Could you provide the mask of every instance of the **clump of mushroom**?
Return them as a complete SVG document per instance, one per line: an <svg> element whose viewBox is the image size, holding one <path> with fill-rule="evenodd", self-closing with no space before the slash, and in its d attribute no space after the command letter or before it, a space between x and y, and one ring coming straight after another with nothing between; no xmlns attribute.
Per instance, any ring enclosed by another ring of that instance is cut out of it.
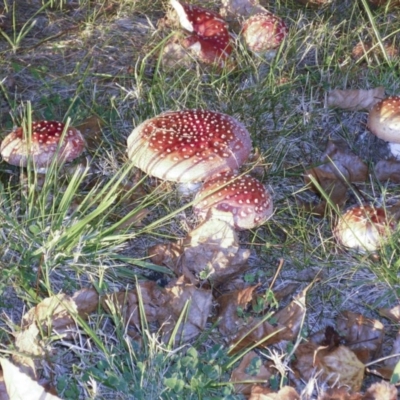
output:
<svg viewBox="0 0 400 400"><path fill-rule="evenodd" d="M252 229L266 222L271 216L273 212L273 205L272 196L262 183L256 179L248 175L234 175L230 173L226 173L206 181L203 186L197 194L195 200L198 200L194 207L194 211L200 218L205 219L210 209L226 212L232 214L235 228L239 230Z"/></svg>
<svg viewBox="0 0 400 400"><path fill-rule="evenodd" d="M376 251L395 229L396 224L388 218L386 212L383 208L366 205L351 207L339 218L333 232L337 241L344 246L355 250L359 252L371 252Z"/></svg>
<svg viewBox="0 0 400 400"><path fill-rule="evenodd" d="M196 182L203 181L217 174L227 171L236 171L247 160L252 147L249 133L244 125L231 116L217 112L205 110L187 110L183 111L170 111L145 121L133 130L128 139L128 157L135 166L152 176L166 180L180 182Z"/></svg>
<svg viewBox="0 0 400 400"><path fill-rule="evenodd" d="M38 121L33 123L28 132L23 128L19 127L6 136L2 142L0 148L1 155L5 161L12 165L23 167L27 167L30 159L34 168L40 173L45 173L53 160L59 165L73 160L83 153L85 146L85 141L82 135L77 129L70 127L64 132L66 128L65 124L55 121Z"/></svg>
<svg viewBox="0 0 400 400"><path fill-rule="evenodd" d="M391 96L377 103L370 111L367 124L369 130L379 138L389 142L389 147L393 156L400 159L400 96Z"/></svg>
<svg viewBox="0 0 400 400"><path fill-rule="evenodd" d="M288 28L281 18L266 10L265 11L251 16L246 20L244 22L242 26L242 35L249 50L255 53L263 56L269 59L275 56L278 48L285 38L288 33Z"/></svg>
<svg viewBox="0 0 400 400"><path fill-rule="evenodd" d="M176 0L171 0L171 4L177 13L181 26L187 31L192 33L182 41L182 46L194 53L201 61L207 64L215 64L223 68L232 51L232 47L226 22L219 14L198 6L182 3Z"/></svg>

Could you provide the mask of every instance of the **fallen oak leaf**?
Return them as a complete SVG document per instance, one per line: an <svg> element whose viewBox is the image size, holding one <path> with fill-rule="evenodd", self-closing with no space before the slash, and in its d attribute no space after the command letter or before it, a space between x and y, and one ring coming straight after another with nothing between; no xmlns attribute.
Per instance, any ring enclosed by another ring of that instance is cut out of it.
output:
<svg viewBox="0 0 400 400"><path fill-rule="evenodd" d="M328 92L327 103L328 107L345 109L350 111L363 110L369 110L377 103L385 97L385 87L378 87L373 89L367 90L360 89L350 90L340 90L338 89Z"/></svg>
<svg viewBox="0 0 400 400"><path fill-rule="evenodd" d="M379 160L374 167L374 172L377 179L382 182L390 181L396 183L400 183L400 162L393 160Z"/></svg>
<svg viewBox="0 0 400 400"><path fill-rule="evenodd" d="M351 182L362 182L366 180L368 176L368 167L358 156L351 152L346 144L342 141L334 141L330 140L324 153L321 158L322 163L320 166L307 170L304 177L306 184L315 192L323 196L328 196L331 203L338 206L344 205L347 199L347 190ZM320 212L326 209L321 207L317 210ZM312 210L312 207L306 207L308 208Z"/></svg>
<svg viewBox="0 0 400 400"><path fill-rule="evenodd" d="M364 317L363 315L349 311L344 311L337 317L337 328L343 337L347 346L356 354L360 361L365 364L379 356L382 349L382 345L384 337L384 326L380 321L370 318Z"/></svg>
<svg viewBox="0 0 400 400"><path fill-rule="evenodd" d="M177 333L176 338L180 341L186 342L198 336L205 328L212 306L212 292L208 290L203 290L198 288L192 284L185 281L185 277L183 276L178 279L169 283L165 290L169 297L167 307L164 307L162 311L158 316L164 341L169 341L176 326L176 322L180 319L183 309L189 304L188 312L186 317L179 327Z"/></svg>
<svg viewBox="0 0 400 400"><path fill-rule="evenodd" d="M320 346L315 343L310 342L300 344L295 351L296 360L293 367L302 378L307 381L316 376L318 381L326 381L330 384L338 383L340 386L344 385L348 386L354 391L359 391L363 382L365 366L358 359L354 352L342 345L332 348L325 346Z"/></svg>
<svg viewBox="0 0 400 400"><path fill-rule="evenodd" d="M247 305L252 301L254 292L258 285L255 285L239 290L226 293L217 298L217 303L219 307L218 317L219 323L218 328L221 333L226 337L235 333L247 322L240 317L238 313L238 309L246 309Z"/></svg>
<svg viewBox="0 0 400 400"><path fill-rule="evenodd" d="M83 289L75 293L72 298L65 294L61 294L49 297L40 302L37 306L31 309L23 316L22 321L23 328L35 323L39 325L41 330L51 332L53 329L57 334L62 334L66 337L70 328L76 325L76 317L86 318L89 314L98 308L99 297L96 291L92 289Z"/></svg>

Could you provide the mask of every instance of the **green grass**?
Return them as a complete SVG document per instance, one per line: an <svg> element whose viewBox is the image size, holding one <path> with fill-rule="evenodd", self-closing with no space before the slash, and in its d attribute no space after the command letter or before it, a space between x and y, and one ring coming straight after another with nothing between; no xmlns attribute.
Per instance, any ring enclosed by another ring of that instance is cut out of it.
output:
<svg viewBox="0 0 400 400"><path fill-rule="evenodd" d="M241 245L252 249L251 268L244 278L249 282L260 282L264 293L273 278L280 259L286 261L276 281L280 285L296 282L305 287L320 270L321 279L310 292L304 330L311 333L334 323L334 316L342 310L349 309L378 319L377 308L394 306L399 300L400 245L397 232L374 258L346 251L338 246L332 236L330 216L322 219L305 212L296 200L317 201L316 195L304 188L303 173L309 166L318 164L328 139L343 139L353 151L371 165L387 154L384 144L373 138L366 128L366 113L325 109L325 92L334 89L367 89L382 85L388 94L400 94L398 61L389 59L384 48L385 42L399 43L400 17L398 10L371 9L366 0L333 2L320 9L308 9L293 1L270 1L269 8L284 18L290 28L289 36L275 59L269 63L249 53L239 39L234 55L238 67L234 70L217 71L196 63L192 69L165 70L161 64L160 51L171 33L180 29L157 24L167 10L167 1L124 0L117 2L80 0L71 6L68 2L52 0L36 6L16 1L5 1L4 22L0 27L0 130L2 138L15 126L31 119L57 119L77 125L94 116L102 121L101 132L90 131L88 152L70 168L52 167L46 177L0 162L0 300L0 308L18 326L24 306L31 307L50 295L62 292L70 294L83 287L95 287L101 294L133 288L137 279L171 280L165 268L152 264L147 258L146 249L154 244L184 237L197 222L191 211L190 201L177 196L174 184L162 186L154 179L140 175L127 161L126 138L136 125L164 111L191 108L205 108L230 114L241 120L251 133L253 144L263 156L262 164L253 172L273 191L275 214L271 220L257 230L240 233ZM155 326L143 326L141 344L128 337L119 315L109 315L100 310L81 326L75 342L52 342L51 377L45 369L39 372L56 386L62 398L125 399L178 399L244 398L234 394L229 378L232 368L224 341L213 326L194 343L171 349L161 342ZM378 182L371 180L357 186L373 204L386 204L388 208L398 199L397 185ZM351 58L351 50L360 40L369 41L382 52L358 61ZM6 317L0 324L2 351L12 351L12 337L6 334ZM145 209L150 210L140 226L123 224ZM352 193L347 205L357 204L357 197ZM11 294L16 301L6 301Z"/></svg>

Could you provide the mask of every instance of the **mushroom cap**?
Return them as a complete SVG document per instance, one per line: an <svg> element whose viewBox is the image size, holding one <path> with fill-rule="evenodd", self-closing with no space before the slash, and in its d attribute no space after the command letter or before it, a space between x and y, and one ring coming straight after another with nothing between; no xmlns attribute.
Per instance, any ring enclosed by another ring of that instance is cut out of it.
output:
<svg viewBox="0 0 400 400"><path fill-rule="evenodd" d="M194 182L203 181L216 174L226 171L236 170L246 161L251 150L250 134L244 126L231 116L217 112L205 110L187 110L183 111L170 111L145 121L133 130L128 139L128 156L134 165L150 175L161 179L180 182Z"/></svg>
<svg viewBox="0 0 400 400"><path fill-rule="evenodd" d="M246 20L244 22L242 28L242 34L249 50L255 53L264 53L275 48L279 47L281 43L288 33L288 29L283 20L270 12L266 11L266 12L256 14L251 16Z"/></svg>
<svg viewBox="0 0 400 400"><path fill-rule="evenodd" d="M171 0L171 4L177 12L181 26L192 34L183 41L182 45L191 50L197 55L202 62L209 64L216 64L223 66L225 61L230 55L232 51L232 47L227 24L219 14L205 8L193 5L182 3L176 0Z"/></svg>
<svg viewBox="0 0 400 400"><path fill-rule="evenodd" d="M400 143L400 96L391 96L380 101L373 107L369 113L368 118L367 126L370 131L379 138L392 143Z"/></svg>
<svg viewBox="0 0 400 400"><path fill-rule="evenodd" d="M56 121L38 121L32 123L31 130L31 137L24 133L24 129L20 126L5 137L0 146L0 151L3 158L8 164L24 167L28 166L28 159L31 159L33 165L38 172L45 173L55 156L58 164L71 161L81 155L85 147L85 141L81 133L75 128L69 126L64 136L61 144L59 143L66 125Z"/></svg>
<svg viewBox="0 0 400 400"><path fill-rule="evenodd" d="M379 207L375 207L367 205L353 207L347 210L338 220L333 232L337 241L344 246L360 252L370 251L374 251L378 249L382 243L390 234L395 228L395 223L388 218L384 209Z"/></svg>
<svg viewBox="0 0 400 400"><path fill-rule="evenodd" d="M273 203L271 195L262 183L249 175L244 175L240 176L229 173L224 173L215 178L206 181L203 186L197 194L195 199L200 200L194 207L194 212L201 218L205 218L210 209L215 209L221 211L232 213L234 222L235 228L240 230L251 229L256 227L262 224L270 218L273 212Z"/></svg>

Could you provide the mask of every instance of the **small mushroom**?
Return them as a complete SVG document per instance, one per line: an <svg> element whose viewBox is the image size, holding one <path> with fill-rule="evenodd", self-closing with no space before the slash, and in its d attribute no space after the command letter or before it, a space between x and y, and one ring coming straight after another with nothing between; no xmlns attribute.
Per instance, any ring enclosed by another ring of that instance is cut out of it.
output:
<svg viewBox="0 0 400 400"><path fill-rule="evenodd" d="M371 132L379 138L388 142L390 150L393 156L400 158L400 96L391 96L378 102L371 110L368 117L367 127Z"/></svg>
<svg viewBox="0 0 400 400"><path fill-rule="evenodd" d="M28 166L28 160L31 159L33 165L38 173L45 173L53 160L56 159L57 164L61 164L71 161L81 155L85 147L85 141L81 133L76 129L70 126L63 136L66 127L63 123L55 121L38 121L32 123L30 135L24 131L23 127L19 127L6 136L2 142L0 148L1 155L5 161L12 165L24 167Z"/></svg>
<svg viewBox="0 0 400 400"><path fill-rule="evenodd" d="M128 139L128 156L134 165L148 174L166 180L180 182L196 182L203 181L218 173L238 170L247 159L252 147L249 133L244 125L231 116L217 112L205 110L186 110L184 111L170 111L145 121L133 130Z"/></svg>
<svg viewBox="0 0 400 400"><path fill-rule="evenodd" d="M220 66L224 66L232 51L232 46L230 42L230 36L228 31L227 24L219 14L198 6L182 3L176 0L171 0L171 4L177 13L179 18L180 23L183 28L192 34L182 41L182 45L193 52L202 62L209 64L215 64Z"/></svg>
<svg viewBox="0 0 400 400"><path fill-rule="evenodd" d="M213 179L207 180L196 196L198 202L194 207L194 211L200 218L205 219L210 209L232 213L235 228L239 230L251 229L261 225L269 219L273 212L273 203L271 195L262 183L249 175L238 176L230 173L225 173Z"/></svg>
<svg viewBox="0 0 400 400"><path fill-rule="evenodd" d="M377 250L383 242L392 233L395 228L395 223L388 218L386 212L383 208L366 205L351 207L339 218L333 232L337 241L344 246L355 250L359 252L372 252Z"/></svg>
<svg viewBox="0 0 400 400"><path fill-rule="evenodd" d="M288 33L288 29L283 20L269 11L264 11L266 12L256 14L251 16L246 20L244 22L242 28L242 35L249 50L257 54L263 55L267 58L271 58L276 55L276 50L282 43Z"/></svg>

